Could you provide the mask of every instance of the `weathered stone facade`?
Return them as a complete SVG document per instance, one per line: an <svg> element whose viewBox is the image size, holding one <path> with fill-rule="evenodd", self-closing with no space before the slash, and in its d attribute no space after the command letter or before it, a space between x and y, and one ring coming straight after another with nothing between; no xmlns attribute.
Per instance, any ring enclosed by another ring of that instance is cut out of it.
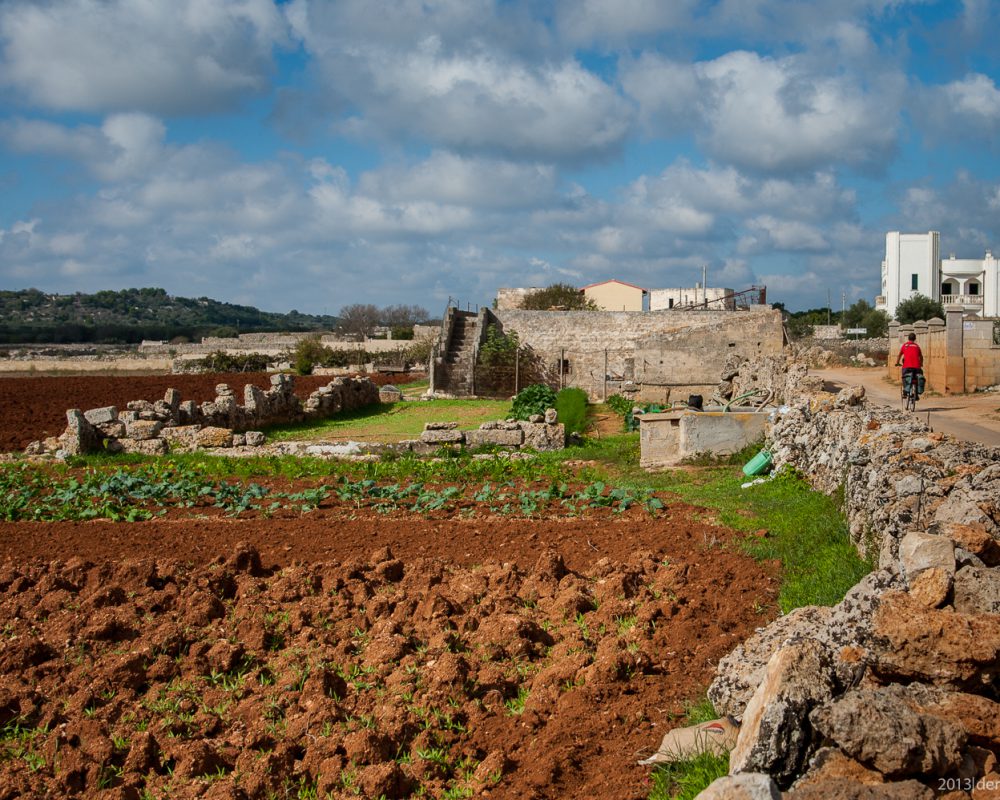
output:
<svg viewBox="0 0 1000 800"><path fill-rule="evenodd" d="M635 399L662 402L695 393L710 394L717 384L719 365L732 353L746 358L782 354L784 341L780 312L765 305L742 311L686 311L624 312L496 310L496 314L505 332L516 331L520 341L543 359L552 382L584 389L592 399L599 400L617 392L633 390Z"/></svg>
<svg viewBox="0 0 1000 800"><path fill-rule="evenodd" d="M993 797L1000 788L1000 771L995 754L1000 748L1000 705L997 688L1000 663L1000 450L958 441L930 431L914 416L865 404L861 387L850 388L837 395L814 396L781 415L768 433L776 465L789 464L804 473L815 487L828 493L843 485L851 536L860 552L877 560L877 567L832 608L800 608L761 630L721 661L709 695L719 712L744 718L731 766L733 773L758 774L772 797L783 787L787 798L874 797ZM719 781L702 797L726 797L737 782L732 778ZM929 788L948 785L961 789L950 794L932 792Z"/></svg>

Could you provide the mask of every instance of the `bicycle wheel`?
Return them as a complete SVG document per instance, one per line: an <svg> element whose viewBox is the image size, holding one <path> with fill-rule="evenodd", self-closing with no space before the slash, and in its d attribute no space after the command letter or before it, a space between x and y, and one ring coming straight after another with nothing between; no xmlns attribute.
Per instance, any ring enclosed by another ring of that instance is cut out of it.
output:
<svg viewBox="0 0 1000 800"><path fill-rule="evenodd" d="M915 410L917 395L915 387L911 385L910 391L907 393L906 402L906 410L911 412Z"/></svg>

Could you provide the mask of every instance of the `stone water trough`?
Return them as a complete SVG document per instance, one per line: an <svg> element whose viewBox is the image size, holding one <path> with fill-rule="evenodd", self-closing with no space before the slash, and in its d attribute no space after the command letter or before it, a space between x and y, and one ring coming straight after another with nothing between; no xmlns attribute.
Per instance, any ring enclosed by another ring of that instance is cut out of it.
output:
<svg viewBox="0 0 1000 800"><path fill-rule="evenodd" d="M737 408L726 411L710 408L703 411L682 410L660 413L650 413L639 416L640 426L640 466L644 468L657 468L675 466L685 459L701 454L726 455L734 453L762 437L769 417L768 413L746 408Z"/></svg>

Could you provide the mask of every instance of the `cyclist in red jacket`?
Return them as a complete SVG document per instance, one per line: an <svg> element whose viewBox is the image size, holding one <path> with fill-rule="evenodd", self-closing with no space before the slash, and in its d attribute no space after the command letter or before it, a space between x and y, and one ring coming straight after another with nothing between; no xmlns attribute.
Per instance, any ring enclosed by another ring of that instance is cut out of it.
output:
<svg viewBox="0 0 1000 800"><path fill-rule="evenodd" d="M902 379L904 395L907 390L911 381L915 381L919 397L920 384L917 376L922 376L923 355L920 347L916 342L916 337L915 333L910 333L906 342L901 346L896 362L896 366L902 366Z"/></svg>

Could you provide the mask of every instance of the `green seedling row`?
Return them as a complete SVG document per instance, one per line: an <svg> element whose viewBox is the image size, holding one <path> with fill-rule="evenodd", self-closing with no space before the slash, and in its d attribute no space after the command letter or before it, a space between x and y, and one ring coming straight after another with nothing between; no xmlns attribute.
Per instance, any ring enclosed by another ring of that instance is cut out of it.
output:
<svg viewBox="0 0 1000 800"><path fill-rule="evenodd" d="M169 510L214 507L233 517L248 511L270 514L280 511L307 513L326 503L389 513L397 511L421 514L459 509L471 513L485 505L493 514L529 516L546 511L575 515L591 508L606 508L618 514L638 505L654 515L664 504L649 490L619 488L597 480L576 490L563 481L553 481L541 489L521 488L512 481L461 482L455 485L435 486L419 481L383 483L371 478L354 479L344 474L332 482L294 492L277 491L257 483L219 479L192 468L166 462L110 471L92 467L79 474L58 475L26 463L0 468L0 521L50 521L104 519L129 522L150 519Z"/></svg>

